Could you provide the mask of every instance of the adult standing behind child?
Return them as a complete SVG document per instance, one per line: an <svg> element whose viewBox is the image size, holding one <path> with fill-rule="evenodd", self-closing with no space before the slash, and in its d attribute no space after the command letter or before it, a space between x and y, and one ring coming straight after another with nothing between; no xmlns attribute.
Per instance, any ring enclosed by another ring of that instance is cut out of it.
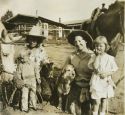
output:
<svg viewBox="0 0 125 115"><path fill-rule="evenodd" d="M93 107L93 115L98 115L99 106L101 106L101 110L100 115L105 115L106 105L106 100L114 96L114 92L113 87L115 87L115 85L112 79L112 74L117 71L118 68L114 57L106 53L106 52L108 49L108 43L106 37L102 36L100 36L96 38L94 42L95 51L95 55L92 56L88 64L88 67L94 70L93 71L92 77L90 81L90 86L91 98L92 98L94 102Z"/></svg>

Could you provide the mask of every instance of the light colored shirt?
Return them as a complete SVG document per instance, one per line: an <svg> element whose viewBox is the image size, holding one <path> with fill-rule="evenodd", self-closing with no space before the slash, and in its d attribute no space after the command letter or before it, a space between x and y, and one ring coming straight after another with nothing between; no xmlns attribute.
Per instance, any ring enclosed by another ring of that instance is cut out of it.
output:
<svg viewBox="0 0 125 115"><path fill-rule="evenodd" d="M37 66L40 67L40 65L44 64L49 63L49 59L43 47L41 47L30 49L27 47L25 47L25 48L21 50L20 54L21 56L21 53L27 53L27 55L29 55L30 60L35 63L36 63Z"/></svg>
<svg viewBox="0 0 125 115"><path fill-rule="evenodd" d="M33 78L40 79L40 75L38 65L37 67L34 63L30 62L25 62L27 63L20 63L18 67L17 72L19 78L25 80L25 79L29 79Z"/></svg>

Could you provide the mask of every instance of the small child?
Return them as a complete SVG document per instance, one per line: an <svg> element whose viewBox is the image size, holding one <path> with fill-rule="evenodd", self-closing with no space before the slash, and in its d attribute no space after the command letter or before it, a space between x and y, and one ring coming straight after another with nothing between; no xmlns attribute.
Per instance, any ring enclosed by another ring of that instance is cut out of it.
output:
<svg viewBox="0 0 125 115"><path fill-rule="evenodd" d="M106 53L106 52L108 49L108 43L106 37L102 36L100 36L96 38L94 42L95 52L96 55L93 55L90 60L88 64L88 67L91 69L93 69L93 72L92 77L90 81L90 87L91 97L94 101L93 108L93 115L98 115L99 107L100 105L101 107L100 115L105 115L106 105L106 99L109 98L114 97L114 92L113 87L115 87L115 85L111 78L113 73L117 71L118 68L115 61L114 57Z"/></svg>
<svg viewBox="0 0 125 115"><path fill-rule="evenodd" d="M21 106L21 110L25 112L28 112L28 104L29 106L28 102L29 98L28 100L28 94L30 97L30 105L32 105L33 109L36 110L36 80L39 84L41 83L40 79L39 68L30 60L28 52L24 52L20 55L21 61L18 67L17 72L18 77L24 81L24 86L22 87L22 91ZM29 94L30 92L30 96Z"/></svg>

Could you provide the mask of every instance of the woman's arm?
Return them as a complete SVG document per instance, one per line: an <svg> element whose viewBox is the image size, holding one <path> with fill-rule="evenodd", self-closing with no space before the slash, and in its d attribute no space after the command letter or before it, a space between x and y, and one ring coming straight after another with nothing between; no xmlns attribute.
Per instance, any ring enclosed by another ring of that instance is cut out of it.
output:
<svg viewBox="0 0 125 115"><path fill-rule="evenodd" d="M96 57L95 54L92 54L90 59L89 60L88 64L88 68L92 70L95 70L94 66L94 62Z"/></svg>
<svg viewBox="0 0 125 115"><path fill-rule="evenodd" d="M72 55L68 56L62 68L62 71L64 71L65 67L69 64L71 64L71 56Z"/></svg>

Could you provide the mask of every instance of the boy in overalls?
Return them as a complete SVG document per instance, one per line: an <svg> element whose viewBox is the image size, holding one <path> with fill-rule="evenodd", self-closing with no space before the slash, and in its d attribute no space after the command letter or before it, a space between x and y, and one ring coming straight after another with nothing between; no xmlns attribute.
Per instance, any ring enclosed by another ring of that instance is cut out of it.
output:
<svg viewBox="0 0 125 115"><path fill-rule="evenodd" d="M21 62L18 67L17 72L19 79L22 79L24 82L24 86L22 87L22 91L21 106L21 110L25 112L28 112L28 100L30 100L30 102L31 108L32 106L35 111L36 109L36 83L40 84L41 83L40 78L39 69L37 65L36 67L36 64L31 61L30 61L29 57L30 53L27 51L28 52L23 52L20 57L21 57ZM30 96L28 97L28 94ZM30 98L31 99L27 99L29 98Z"/></svg>

